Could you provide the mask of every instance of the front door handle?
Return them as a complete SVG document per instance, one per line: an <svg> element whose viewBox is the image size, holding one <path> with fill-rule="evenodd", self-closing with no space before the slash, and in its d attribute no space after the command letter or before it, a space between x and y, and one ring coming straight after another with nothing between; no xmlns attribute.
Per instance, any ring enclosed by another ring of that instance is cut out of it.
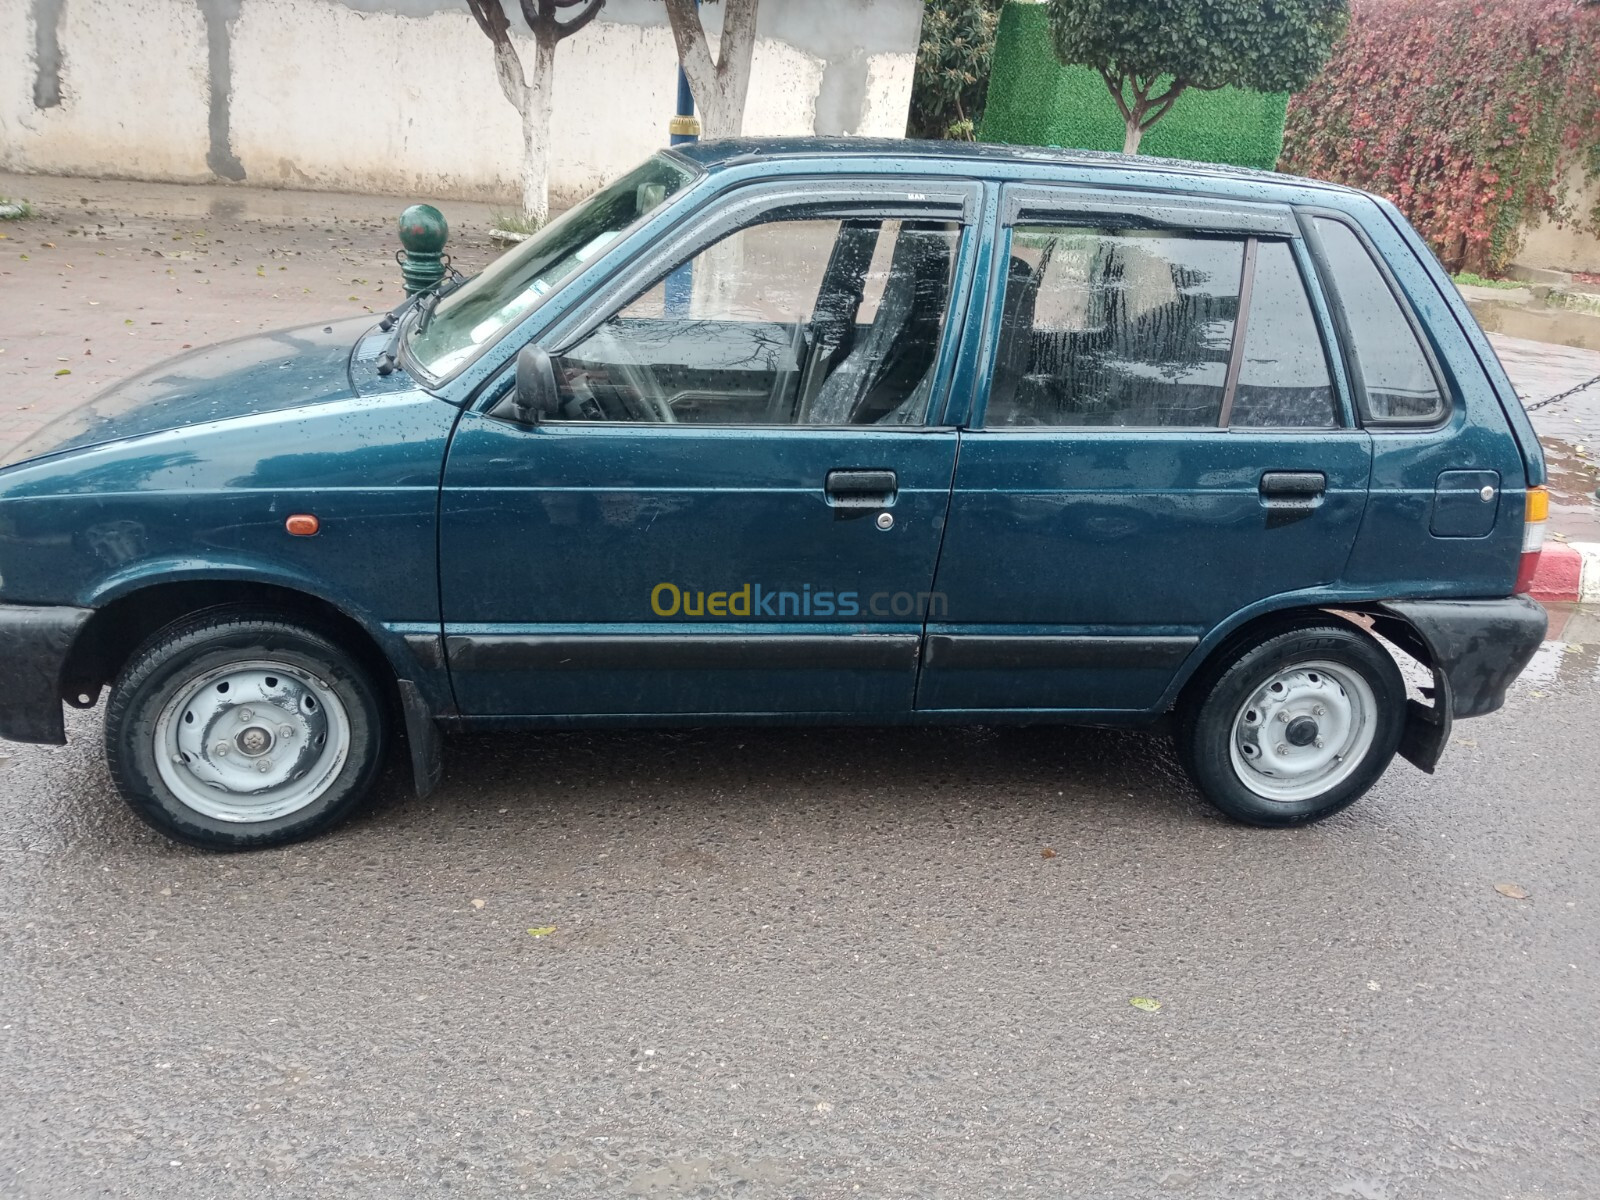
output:
<svg viewBox="0 0 1600 1200"><path fill-rule="evenodd" d="M895 471L883 469L836 469L828 472L825 482L825 493L829 504L840 508L873 509L886 507L893 504L897 493L897 477Z"/></svg>

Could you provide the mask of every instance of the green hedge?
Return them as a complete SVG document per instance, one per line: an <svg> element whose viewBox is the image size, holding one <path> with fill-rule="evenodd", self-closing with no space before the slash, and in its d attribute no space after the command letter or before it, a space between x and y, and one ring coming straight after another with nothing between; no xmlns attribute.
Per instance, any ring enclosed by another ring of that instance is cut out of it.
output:
<svg viewBox="0 0 1600 1200"><path fill-rule="evenodd" d="M997 34L988 99L980 135L982 141L1120 151L1124 141L1124 122L1100 75L1087 67L1063 67L1055 57L1049 35L1047 5L1013 1L1004 9ZM1281 149L1288 95L1251 92L1228 88L1213 92L1187 91L1143 137L1140 150L1145 154L1274 170Z"/></svg>

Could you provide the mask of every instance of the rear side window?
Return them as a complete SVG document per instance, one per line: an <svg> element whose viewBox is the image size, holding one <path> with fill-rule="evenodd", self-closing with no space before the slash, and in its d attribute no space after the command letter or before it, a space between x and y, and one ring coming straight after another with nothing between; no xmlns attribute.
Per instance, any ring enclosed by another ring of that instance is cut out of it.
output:
<svg viewBox="0 0 1600 1200"><path fill-rule="evenodd" d="M1165 231L1031 225L1015 227L1003 303L1002 330L986 419L987 426L1216 426L1220 419L1239 303L1245 242Z"/></svg>
<svg viewBox="0 0 1600 1200"><path fill-rule="evenodd" d="M1320 217L1314 219L1326 265L1343 318L1364 400L1366 418L1377 423L1431 424L1444 414L1444 399L1429 362L1402 308L1361 240L1343 222Z"/></svg>
<svg viewBox="0 0 1600 1200"><path fill-rule="evenodd" d="M1335 395L1323 343L1292 251L1286 242L1259 242L1256 248L1254 279L1246 322L1242 360L1229 422L1232 427L1267 428L1329 428L1338 424Z"/></svg>

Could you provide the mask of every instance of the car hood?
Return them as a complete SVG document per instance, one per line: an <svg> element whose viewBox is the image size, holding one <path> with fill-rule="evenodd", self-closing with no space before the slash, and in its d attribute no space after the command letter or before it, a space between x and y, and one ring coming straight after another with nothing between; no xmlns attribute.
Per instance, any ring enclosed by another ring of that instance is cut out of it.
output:
<svg viewBox="0 0 1600 1200"><path fill-rule="evenodd" d="M362 391L352 378L351 351L373 319L363 316L246 337L173 358L108 389L45 427L6 456L0 467L63 451L224 419L268 413L348 399Z"/></svg>

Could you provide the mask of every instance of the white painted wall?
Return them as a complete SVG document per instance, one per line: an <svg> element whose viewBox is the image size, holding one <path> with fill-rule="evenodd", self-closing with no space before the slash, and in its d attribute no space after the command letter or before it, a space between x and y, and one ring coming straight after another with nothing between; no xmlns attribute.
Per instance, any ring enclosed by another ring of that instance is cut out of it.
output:
<svg viewBox="0 0 1600 1200"><path fill-rule="evenodd" d="M179 181L213 179L207 156L213 145L204 5L226 33L231 78L226 107L227 143L252 185L513 201L520 138L516 114L495 85L490 46L459 0L237 0L237 16L224 24L211 0L59 0L61 105L40 110L34 103L36 22L49 5L40 0L0 0L0 169ZM765 0L746 116L748 134L846 133L899 137L907 114L921 0ZM662 6L649 0L611 0L601 17L558 49L552 133L552 192L557 204L578 198L664 143L675 96L676 57ZM704 10L714 39L720 5ZM850 43L853 22L866 45Z"/></svg>
<svg viewBox="0 0 1600 1200"><path fill-rule="evenodd" d="M26 0L0 0L0 168L179 180L207 178L207 57L202 17L197 7L177 0L101 0L65 4L59 30L61 46L71 48L71 71L62 73L63 104L40 110L33 105L33 25Z"/></svg>

